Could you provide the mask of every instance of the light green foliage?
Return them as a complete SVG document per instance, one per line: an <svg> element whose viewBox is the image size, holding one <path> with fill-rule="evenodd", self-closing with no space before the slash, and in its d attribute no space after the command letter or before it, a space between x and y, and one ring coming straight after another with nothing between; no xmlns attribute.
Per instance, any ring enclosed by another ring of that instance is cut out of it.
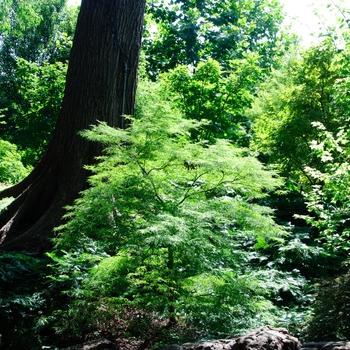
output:
<svg viewBox="0 0 350 350"><path fill-rule="evenodd" d="M309 186L315 184L314 179L304 171L305 165L321 169L323 164L309 150L309 143L313 140L319 140L318 129L313 126L312 122L322 122L331 132L344 124L347 111L346 103L335 103L336 97L339 93L338 87L340 82L345 76L343 68L340 64L339 58L343 56L343 52L337 52L332 43L327 40L318 46L309 49L303 53L301 58L290 58L281 70L275 72L265 85L262 85L259 95L249 116L254 120L253 129L256 149L262 152L267 158L269 162L279 164L283 174L291 180L303 186Z"/></svg>
<svg viewBox="0 0 350 350"><path fill-rule="evenodd" d="M49 266L56 267L56 273L48 276L52 281L57 282L61 284L61 290L64 295L68 295L70 297L81 294L81 290L79 287L81 282L87 275L89 270L96 264L106 257L107 255L97 248L95 244L88 244L84 243L85 251L78 249L74 250L74 252L60 251L60 255L53 252L48 252L47 256L54 262Z"/></svg>
<svg viewBox="0 0 350 350"><path fill-rule="evenodd" d="M314 179L317 184L313 186L311 191L305 193L305 197L310 215L304 217L308 222L319 229L321 234L320 241L333 253L348 253L350 247L349 245L350 229L349 231L350 206L349 197L350 199L349 184L350 180L349 151L349 131L347 127L341 129L335 134L327 131L323 125L319 123L314 123L314 127L319 131L321 141L312 141L311 148L313 153L324 165L322 171L306 166L305 171Z"/></svg>
<svg viewBox="0 0 350 350"><path fill-rule="evenodd" d="M9 198L5 198L0 201L0 213L15 199L12 197ZM9 186L4 183L0 183L0 191L4 190L4 189Z"/></svg>
<svg viewBox="0 0 350 350"><path fill-rule="evenodd" d="M65 64L68 59L77 15L77 10L66 8L64 0L17 0L2 2L0 6L0 17L3 12L8 19L0 29L1 36L0 55L0 109L2 113L2 122L0 126L0 134L1 138L17 145L21 152L23 151L23 162L27 165L34 165L40 157L53 131L60 107L64 86L66 68Z"/></svg>
<svg viewBox="0 0 350 350"><path fill-rule="evenodd" d="M23 1L3 0L0 5L0 17L1 21L0 29L0 33L8 34L11 29L12 22L18 22L20 29L24 29L30 24L34 25L38 24L40 16L38 13L38 9L40 6L40 2L27 2Z"/></svg>
<svg viewBox="0 0 350 350"><path fill-rule="evenodd" d="M23 59L18 59L17 66L15 72L18 87L17 92L18 102L14 102L11 107L12 113L10 124L15 123L15 129L11 133L11 138L23 151L23 160L25 164L35 164L43 154L54 130L61 106L64 90L67 64L59 62L50 64L46 63L39 65L35 63L30 63Z"/></svg>
<svg viewBox="0 0 350 350"><path fill-rule="evenodd" d="M283 184L277 173L259 162L248 149L238 148L231 144L248 145L250 125L244 111L251 103L258 81L262 81L282 50L284 37L277 34L282 17L278 1L184 1L173 1L167 9L154 0L151 5L158 32L144 41L149 61L148 72L154 76L180 63L192 65L177 67L164 77L161 85L141 81L132 128L122 131L100 124L82 133L87 139L104 145L104 153L89 170L93 174L89 179L90 186L67 211L65 224L56 230L55 251L48 253L52 270L48 284L41 284L47 295L45 304L38 287L43 262L21 254L15 256L1 255L0 279L13 290L2 295L3 334L8 333L17 341L16 328L29 313L38 320L37 326L21 324L22 330L39 340L41 327L77 344L85 335L110 334L115 340L119 335L137 337L146 334L151 337L167 331L176 333L175 323L203 337L232 336L263 324L277 324L300 331L305 321L299 314L310 315L306 309L311 299L306 280L301 274L317 265L324 250L305 244L298 234L285 241L287 231L275 223L273 210L261 204L271 203L268 195ZM52 133L63 93L64 78L76 13L64 10L63 0L5 1L0 4L0 28L2 40L0 50L0 106L3 116L0 128L0 135L17 144L26 164L34 164L42 154ZM311 138L314 131L307 118L296 119L300 111L311 110L324 119L332 113L334 125L349 118L348 88L347 71L345 58L336 54L326 45L306 54L303 61L293 60L263 88L264 103L258 106L260 117L255 112L256 134L265 153L296 173L306 169L284 160L293 152L293 162L305 156L307 143L294 135L302 129ZM12 177L8 182L15 182L25 175L17 150L9 143L0 141L0 151L6 149L1 164ZM333 150L315 142L314 164L326 164L322 171L327 170ZM335 230L348 221L346 215L339 222L330 210L329 216ZM309 168L303 173L318 180L318 172ZM343 187L334 182L328 193ZM177 109L168 101L175 96ZM334 95L338 103L327 104ZM326 113L320 114L320 107L327 106ZM151 329L158 321L158 331Z"/></svg>
<svg viewBox="0 0 350 350"><path fill-rule="evenodd" d="M306 110L309 116L317 116L308 121L312 129L305 139L309 147L309 161L304 161L301 168L304 175L313 186L304 188L303 194L307 207L308 215L297 215L317 230L316 241L319 245L321 252L332 258L336 263L336 277L322 279L317 287L317 297L313 305L307 335L308 339L313 340L325 341L329 339L347 339L349 335L349 284L348 265L344 262L348 261L349 255L350 219L349 186L350 179L349 156L349 48L348 40L350 31L343 26L339 32L345 40L345 46L340 50L336 47L340 40L334 36L335 30L328 35L325 42L305 55L300 67L305 77L298 89L306 95L296 101L291 106L304 106L301 110ZM343 24L347 20L344 12ZM310 55L313 51L317 56ZM327 269L332 265L328 262Z"/></svg>
<svg viewBox="0 0 350 350"><path fill-rule="evenodd" d="M139 90L138 116L128 130L113 129L102 123L83 133L90 141L103 143L105 149L97 164L88 168L94 174L89 178L90 186L67 212L67 223L58 229L59 236L56 241L57 257L60 249L75 249L79 256L93 245L99 246L100 252L107 252L111 257L102 260L77 287L77 296L82 291L99 305L111 302L119 313L122 306L154 313L172 323L178 320L193 324L200 330L217 334L235 332L269 321L273 322L273 305L269 298L281 288L278 280L265 287L270 274L259 273L248 266L250 257L259 255L256 249L268 246L267 240L273 240L286 233L273 221L271 209L257 204L259 200L282 184L274 171L266 168L245 149L236 148L227 141L218 139L214 145L203 142L194 143L189 140L191 130L201 127L203 123L184 119L165 101L155 97L159 85L146 83ZM238 248L242 237L250 237L250 248L245 251ZM64 266L66 252L59 265Z"/></svg>
<svg viewBox="0 0 350 350"><path fill-rule="evenodd" d="M3 140L0 140L0 182L7 184L13 184L24 178L29 173L31 169L24 167L21 160L21 156L17 149L16 145L15 145Z"/></svg>
<svg viewBox="0 0 350 350"><path fill-rule="evenodd" d="M6 71L12 65L11 58L14 59L20 57L32 62L42 62L48 59L54 55L58 48L54 47L57 37L63 33L70 35L74 32L75 20L77 14L75 9L67 9L65 6L66 0L41 0L37 1L33 0L20 0L12 1L3 1L0 6L0 15L4 15L0 31L2 35L1 60L4 65L1 69ZM12 42L12 50L8 49Z"/></svg>
<svg viewBox="0 0 350 350"><path fill-rule="evenodd" d="M8 197L10 198L5 198L0 201L0 213L15 199L12 197ZM3 189L1 188L0 188L1 191Z"/></svg>
<svg viewBox="0 0 350 350"><path fill-rule="evenodd" d="M10 26L9 21L10 23L9 13L11 8L12 2L12 0L5 0L0 3L0 33L6 32L9 28Z"/></svg>
<svg viewBox="0 0 350 350"><path fill-rule="evenodd" d="M327 69L321 68L326 64L315 66L322 74L324 86L323 87L325 103L323 108L322 119L310 122L314 134L313 138L308 139L310 149L309 154L314 161L304 164L303 171L313 185L309 191L303 191L310 215L303 217L320 231L320 240L328 250L334 254L348 252L349 246L349 185L349 167L348 163L349 155L349 88L349 47L348 43L342 50L336 50L326 42L323 55L329 57ZM343 34L348 36L349 30L342 29ZM322 56L318 55L319 62L323 62Z"/></svg>
<svg viewBox="0 0 350 350"><path fill-rule="evenodd" d="M196 140L209 140L212 142L218 138L224 138L232 140L241 145L246 145L248 141L249 123L244 114L244 110L249 107L252 100L252 91L262 70L258 66L258 56L254 54L247 54L243 59L230 61L228 70L225 72L218 62L212 59L199 63L197 67L193 67L193 72L186 66L180 66L171 71L163 76L163 80L168 89L175 93L175 99L184 115L188 119L199 120L208 120L210 123L197 130L192 130L192 138Z"/></svg>

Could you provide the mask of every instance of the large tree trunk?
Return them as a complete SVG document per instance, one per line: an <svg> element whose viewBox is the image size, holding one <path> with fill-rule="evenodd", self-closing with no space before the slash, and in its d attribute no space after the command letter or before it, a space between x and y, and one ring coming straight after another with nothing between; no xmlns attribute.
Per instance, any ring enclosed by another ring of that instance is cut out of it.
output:
<svg viewBox="0 0 350 350"><path fill-rule="evenodd" d="M92 163L94 159L101 151L100 146L82 139L78 132L100 121L105 121L109 126L122 127L123 119L122 114L133 114L136 88L138 64L145 6L145 0L82 0L81 8L77 23L76 32L69 62L64 99L54 134L46 153L28 177L16 185L1 192L0 198L15 197L16 199L0 217L0 248L10 250L44 251L50 248L50 237L53 237L53 228L59 225L66 205L72 204L82 190L86 188L87 171L82 166Z"/></svg>

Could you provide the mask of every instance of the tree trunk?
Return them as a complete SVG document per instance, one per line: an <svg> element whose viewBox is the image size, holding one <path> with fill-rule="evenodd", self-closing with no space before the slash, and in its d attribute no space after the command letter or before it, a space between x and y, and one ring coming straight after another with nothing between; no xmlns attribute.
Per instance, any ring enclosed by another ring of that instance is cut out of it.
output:
<svg viewBox="0 0 350 350"><path fill-rule="evenodd" d="M81 8L77 23L76 32L70 58L66 81L66 87L62 107L53 137L46 153L29 176L19 183L1 192L0 198L15 197L14 201L0 217L0 249L12 250L44 251L50 248L50 237L53 237L53 228L60 224L64 213L64 206L71 204L86 187L87 172L82 166L92 163L101 150L99 145L84 140L78 133L99 121L104 121L110 126L123 127L123 115L133 115L137 78L137 73L145 6L145 0L82 0Z"/></svg>

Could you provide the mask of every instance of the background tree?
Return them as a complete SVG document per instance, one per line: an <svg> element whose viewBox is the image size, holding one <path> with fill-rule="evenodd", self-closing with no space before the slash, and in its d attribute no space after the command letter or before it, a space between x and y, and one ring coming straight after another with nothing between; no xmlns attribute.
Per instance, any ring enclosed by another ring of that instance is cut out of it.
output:
<svg viewBox="0 0 350 350"><path fill-rule="evenodd" d="M210 57L223 64L233 59L240 58L247 52L253 52L259 55L259 62L261 67L266 68L271 66L276 58L283 52L282 47L287 46L290 40L279 35L283 17L281 5L275 0L262 0L256 1L248 0L217 2L219 1L187 0L175 0L167 2L161 0L150 3L148 9L150 24L156 23L157 28L156 32L150 27L150 32L144 43L144 49L146 53L148 65L148 70L151 76L156 76L160 73L174 68L178 65L191 65L196 66L201 60L205 60Z"/></svg>
<svg viewBox="0 0 350 350"><path fill-rule="evenodd" d="M342 255L346 258L349 247L350 226L349 223L350 218L349 205L349 191L348 187L349 179L349 167L348 163L349 155L349 132L348 128L342 128L335 134L328 132L322 124L318 123L314 123L315 128L317 128L323 137L321 142L314 141L311 144L312 153L324 164L322 171L306 165L305 170L311 178L315 179L316 184L312 186L312 189L304 193L306 202L310 215L304 216L307 221L320 230L320 242L333 254L338 254Z"/></svg>
<svg viewBox="0 0 350 350"><path fill-rule="evenodd" d="M0 109L2 109L2 122L0 126L0 138L16 144L21 153L25 164L34 166L43 154L50 139L61 107L65 79L66 65L68 59L77 16L77 9L67 8L64 1L26 1L21 0L17 1L2 2L1 6L3 11L7 14L0 29L1 40L0 53Z"/></svg>
<svg viewBox="0 0 350 350"><path fill-rule="evenodd" d="M314 184L314 180L304 170L305 165L316 167L322 167L322 163L310 152L309 145L312 140L319 140L319 130L313 126L313 122L321 122L330 131L335 130L344 123L345 112L344 105L335 103L335 98L338 92L338 81L344 77L344 70L339 67L337 50L332 41L326 40L317 46L310 48L302 54L302 59L290 57L282 69L274 73L267 83L262 85L252 111L248 112L248 117L252 119L254 136L256 148L267 157L268 162L279 164L283 175L301 186L308 186Z"/></svg>
<svg viewBox="0 0 350 350"><path fill-rule="evenodd" d="M329 132L322 124L316 122L313 126L319 130L321 142L314 141L311 145L312 152L324 165L322 170L306 166L305 171L314 179L317 184L304 194L309 214L302 216L308 223L317 228L320 233L317 241L329 255L338 257L342 264L337 270L335 276L321 280L317 289L318 298L313 306L313 315L307 335L309 339L325 340L330 338L345 339L349 336L349 273L349 239L350 235L349 184L349 130L348 123L334 133ZM343 97L347 100L348 92Z"/></svg>
<svg viewBox="0 0 350 350"><path fill-rule="evenodd" d="M192 138L196 140L207 140L214 143L216 138L222 138L229 139L240 145L247 146L249 142L249 131L250 124L245 115L245 111L250 105L253 99L253 94L261 72L258 61L258 56L254 54L246 54L243 58L231 61L227 65L226 71L216 60L210 59L205 62L201 62L194 68L193 72L186 66L180 66L170 71L162 76L162 81L168 90L174 92L174 98L182 112L185 118L199 121L205 120L210 121L200 129L192 131Z"/></svg>
<svg viewBox="0 0 350 350"><path fill-rule="evenodd" d="M22 162L27 166L34 166L43 155L53 134L62 103L65 84L65 79L67 68L67 63L55 62L57 63L43 63L39 65L22 59L17 59L15 73L16 99L12 99L7 109L8 113L4 112L3 138L7 139L16 144L22 155Z"/></svg>
<svg viewBox="0 0 350 350"><path fill-rule="evenodd" d="M304 219L313 229L309 246L314 245L331 259L322 268L322 277L315 275L311 280L316 286L316 299L311 309L311 316L306 337L311 340L326 340L331 338L344 339L349 335L349 313L348 306L349 276L349 167L348 163L349 155L349 29L346 23L349 12L343 12L342 25L336 30L330 30L322 43L301 53L301 58L290 61L284 72L275 72L274 77L260 93L261 104L257 103L254 112L259 116L254 127L256 132L257 148L266 152L267 156L266 160L278 163L286 176L298 185L288 187L300 191L306 206L307 215L297 215L297 219Z"/></svg>
<svg viewBox="0 0 350 350"><path fill-rule="evenodd" d="M35 175L14 187L15 204L3 212L14 197L0 201L3 224L4 248L39 248L36 243L59 222L63 224L57 232L56 247L48 252L51 262L26 253L0 251L0 281L6 288L1 290L1 332L5 348L27 349L28 339L38 347L65 347L98 334L119 341L129 338L145 347L158 341L170 343L196 339L234 336L249 328L268 323L286 327L302 339L322 329L324 337L345 336L349 330L347 315L349 212L348 208L349 78L346 15L338 37L327 35L324 43L305 52L288 53L288 61L275 61L281 49L279 39L264 50L264 39L244 38L245 33L256 34L254 24L270 15L257 5L274 5L265 1L226 3L176 1L168 9L159 7L174 18L179 34L166 27L155 33L148 27L151 43L157 43L165 32L183 37L189 34L188 45L172 37L167 38L185 64L159 76L162 86L145 80L139 93L134 118L119 118L123 111L130 114L135 70L130 70L129 54L138 50L138 46L126 39L131 30L121 25L124 20L139 35L138 8L133 8L134 22L113 1L91 4L85 0L82 23L93 23L90 13L95 12L97 34L88 26L76 38L77 47L73 52L64 106L52 146L34 171ZM7 182L17 181L27 170L20 163L21 156L27 164L36 162L52 134L54 116L60 109L66 54L70 48L69 24L74 16L65 15L58 5L49 11L45 0L39 3L5 0L0 5L2 39L12 35L13 42L28 45L21 30L44 28L40 13L52 13L55 18L52 35L29 35L27 39L47 38L48 50L36 40L41 49L25 58L4 52L10 89L2 91L3 130L12 131L2 135L16 141L18 147L6 141L0 142L0 177ZM76 136L79 131L111 114L116 117L108 124L119 126L130 120L136 121L128 130L115 129L101 123L85 134L91 141ZM267 166L259 163L251 150L234 147L231 142L248 145L252 122L255 130L255 149ZM280 181L268 163L278 163L289 181L280 193L272 191ZM62 206L78 198L77 187L82 190L80 198L69 208L64 220L60 221ZM255 93L260 101L249 114L246 109ZM166 58L154 72L155 76L171 62ZM294 183L303 184L303 191L288 192ZM315 303L315 282L326 281L317 291L319 297ZM251 39L259 52L246 52ZM25 241L39 227L32 246ZM191 53L191 42L197 56L185 57L185 52ZM201 12L209 20L207 28L201 21ZM267 79L271 66L275 66L272 79ZM171 99L181 112L167 105ZM119 6L140 6L121 1ZM249 19L255 10L261 17ZM236 22L234 17L240 10L242 15ZM104 148L101 158L92 160ZM241 44L234 45L235 33ZM16 173L9 174L8 163ZM93 173L86 187L86 176ZM86 171L78 172L90 161ZM292 217L297 211L305 216ZM13 188L2 193L9 195Z"/></svg>
<svg viewBox="0 0 350 350"><path fill-rule="evenodd" d="M86 172L82 165L91 163L101 148L80 138L76 133L101 119L113 126L122 125L122 113L133 114L138 61L141 39L145 1L130 2L124 1L92 2L83 0L79 14L76 33L70 57L65 93L61 110L54 134L47 151L30 175L18 184L1 192L1 198L14 196L16 200L2 214L0 219L2 248L38 250L48 246L52 230L61 220L64 205L71 203L85 186Z"/></svg>

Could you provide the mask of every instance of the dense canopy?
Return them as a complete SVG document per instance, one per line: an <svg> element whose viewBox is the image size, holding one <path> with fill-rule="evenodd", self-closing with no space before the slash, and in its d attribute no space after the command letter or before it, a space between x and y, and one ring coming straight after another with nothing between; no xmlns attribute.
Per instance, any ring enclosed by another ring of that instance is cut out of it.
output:
<svg viewBox="0 0 350 350"><path fill-rule="evenodd" d="M263 325L285 327L304 342L350 339L349 282L350 212L349 175L350 9L331 1L328 8L339 24L331 28L323 28L318 43L306 48L302 47L293 31L283 26L283 8L278 0L249 0L227 1L178 0L130 1L125 0L83 1L80 7L68 6L64 0L5 0L0 5L0 309L2 343L6 349L26 349L63 348L102 336L124 349L154 349L158 346L202 339L229 338Z"/></svg>

